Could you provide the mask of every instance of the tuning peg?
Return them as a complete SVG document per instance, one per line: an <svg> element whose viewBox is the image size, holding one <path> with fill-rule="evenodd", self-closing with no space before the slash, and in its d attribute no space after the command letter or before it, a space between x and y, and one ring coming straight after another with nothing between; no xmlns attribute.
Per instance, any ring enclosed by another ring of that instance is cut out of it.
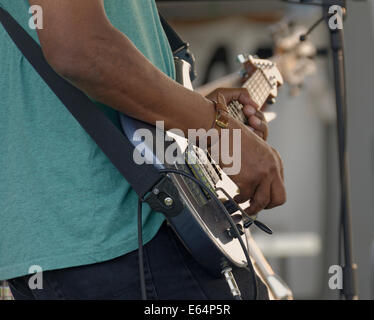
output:
<svg viewBox="0 0 374 320"><path fill-rule="evenodd" d="M247 57L243 54L239 54L237 57L238 62L243 64L248 61L248 57Z"/></svg>
<svg viewBox="0 0 374 320"><path fill-rule="evenodd" d="M276 99L274 98L269 98L267 101L268 104L275 104L276 103Z"/></svg>

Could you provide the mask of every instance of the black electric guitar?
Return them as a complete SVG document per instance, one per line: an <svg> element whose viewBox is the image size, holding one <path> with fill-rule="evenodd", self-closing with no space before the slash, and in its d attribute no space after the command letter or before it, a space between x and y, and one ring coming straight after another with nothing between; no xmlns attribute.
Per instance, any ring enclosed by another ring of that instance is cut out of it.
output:
<svg viewBox="0 0 374 320"><path fill-rule="evenodd" d="M223 259L239 267L247 267L247 261L241 245L233 233L229 222L222 210L206 191L188 178L171 172L170 177L178 191L180 200L183 204L183 210L175 216L168 216L167 220L183 243L198 262L214 275L220 278L222 269L221 264ZM145 157L147 162L155 165L159 170L168 169L180 170L194 177L200 181L220 198L225 196L219 188L225 189L226 195L233 197L237 192L237 188L230 178L210 158L207 152L189 144L187 140L170 131L164 133L161 129L121 114L121 124L127 137ZM282 77L274 62L241 55L240 58L245 71L243 87L248 89L253 100L260 106L264 105L266 101L277 96L278 86L283 82ZM280 299L288 299L292 297L292 293L288 288L275 274L271 273L272 283L267 284L276 290L274 297ZM189 80L189 65L182 60L176 59L176 66L179 82L192 90L192 86ZM247 238L244 232L244 225L248 218L238 210L231 209L235 222L243 232L242 239L247 245L254 242L247 233ZM164 152L170 144L178 144L179 156L173 163L167 163L163 160L165 156ZM246 119L242 111L242 105L236 101L229 104L229 110L232 116L245 123ZM165 205L171 204L175 200L170 197L164 197ZM165 150L154 151L154 146L164 146ZM257 257L261 257L261 253L258 249L253 252L253 245L251 257L257 252ZM148 132L152 139L144 139ZM161 190L152 190L157 194Z"/></svg>

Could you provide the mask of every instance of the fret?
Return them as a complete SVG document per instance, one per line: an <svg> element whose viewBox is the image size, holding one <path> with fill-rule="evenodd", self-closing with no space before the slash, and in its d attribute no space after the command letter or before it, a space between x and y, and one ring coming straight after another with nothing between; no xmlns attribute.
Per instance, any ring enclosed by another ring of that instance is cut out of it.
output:
<svg viewBox="0 0 374 320"><path fill-rule="evenodd" d="M247 88L250 94L252 99L258 106L262 107L266 101L271 91L271 87L265 76L259 68L244 84L242 87ZM228 105L228 109L231 115L236 119L246 124L247 124L247 119L242 110L244 106L237 101L233 101Z"/></svg>
<svg viewBox="0 0 374 320"><path fill-rule="evenodd" d="M256 71L254 75L250 78L244 86L247 88L253 100L254 100L258 105L260 101L258 100L260 99L258 87L259 73L259 71Z"/></svg>
<svg viewBox="0 0 374 320"><path fill-rule="evenodd" d="M244 106L237 101L232 101L228 106L229 111L232 116L236 119L246 124L247 123L247 119L242 111L243 107Z"/></svg>
<svg viewBox="0 0 374 320"><path fill-rule="evenodd" d="M257 70L252 76L242 87L246 87L249 91L253 100L261 107L265 102L271 90L271 87L262 71L261 70Z"/></svg>

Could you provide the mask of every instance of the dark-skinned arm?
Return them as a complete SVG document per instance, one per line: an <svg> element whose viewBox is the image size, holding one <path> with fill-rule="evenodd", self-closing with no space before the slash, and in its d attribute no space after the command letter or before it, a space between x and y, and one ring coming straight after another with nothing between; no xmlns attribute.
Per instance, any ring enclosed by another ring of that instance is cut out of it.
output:
<svg viewBox="0 0 374 320"><path fill-rule="evenodd" d="M214 103L201 95L185 88L168 77L151 64L124 34L114 27L107 18L102 0L29 0L30 5L40 5L43 10L43 29L37 31L44 55L54 70L92 98L134 118L153 124L157 121L164 120L166 129L179 128L187 135L189 129L210 129L215 117ZM241 146L241 173L231 177L240 189L239 203L250 199L254 200L249 213L253 214L265 208L271 208L284 203L286 199L282 173L283 167L279 155L266 143L244 125L233 119L229 120L229 129L240 129L242 133ZM241 91L238 98L233 94L234 99L245 99ZM243 105L247 101L242 100Z"/></svg>
<svg viewBox="0 0 374 320"><path fill-rule="evenodd" d="M197 93L189 91L168 77L151 64L124 34L112 26L105 13L103 0L29 0L30 4L42 6L43 12L43 29L37 31L45 57L56 72L63 76L76 86L96 100L106 104L117 110L135 118L154 124L157 120L164 120L166 128L180 128L187 134L187 129L202 128L210 129L214 115L213 103Z"/></svg>

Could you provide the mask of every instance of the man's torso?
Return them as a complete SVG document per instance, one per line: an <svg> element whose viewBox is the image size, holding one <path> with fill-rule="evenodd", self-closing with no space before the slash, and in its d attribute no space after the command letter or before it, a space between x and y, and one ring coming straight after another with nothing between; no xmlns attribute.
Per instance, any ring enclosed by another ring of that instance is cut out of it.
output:
<svg viewBox="0 0 374 320"><path fill-rule="evenodd" d="M15 277L28 273L29 265L39 265L45 270L92 263L107 260L136 249L136 217L137 197L133 190L45 84L24 58L1 26L0 36L0 146L0 279ZM170 77L174 77L172 54L159 21L154 0L105 0L106 12L112 24L126 35L151 62ZM37 33L27 26L31 16L28 11L29 5L27 0L0 0L0 6L9 11L24 28L37 40ZM152 213L148 207L144 215L144 241L148 241L155 235L163 219L160 214ZM116 111L102 105L104 111L115 123L117 119Z"/></svg>

